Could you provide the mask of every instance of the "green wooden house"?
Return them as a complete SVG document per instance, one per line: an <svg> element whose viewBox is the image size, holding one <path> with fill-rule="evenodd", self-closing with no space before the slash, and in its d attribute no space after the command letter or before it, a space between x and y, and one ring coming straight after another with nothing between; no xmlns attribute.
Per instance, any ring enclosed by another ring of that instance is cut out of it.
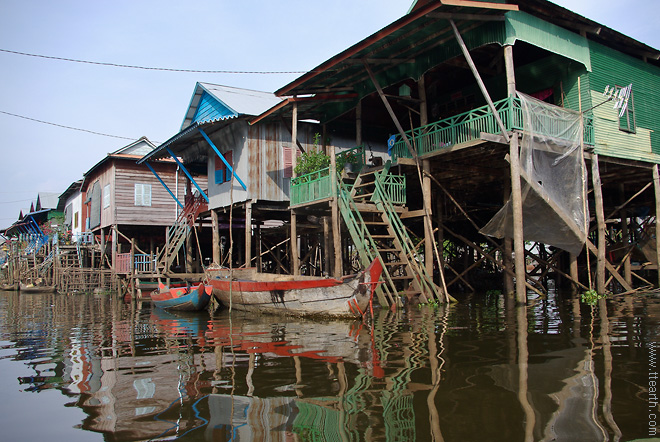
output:
<svg viewBox="0 0 660 442"><path fill-rule="evenodd" d="M355 137L357 147L363 144L365 135L388 145L391 159L382 167L364 168L359 176L344 175L322 195L305 191L292 210L302 215L313 211L323 214L337 212L335 248L342 247L344 274L352 252L363 262L373 253L367 249L383 249L382 258L408 286L394 285L388 303L397 302L396 290L429 295L429 284L413 287L415 282L433 278L432 296L444 301L441 292L475 291L500 288L512 293L514 273L520 303L528 290L546 293L548 278L588 290L588 270L593 263L597 290L632 290L634 285L648 283L649 273L658 267L653 225L656 204L652 184L660 157L657 130L660 120L653 108L660 97L660 51L546 0L512 1L418 0L403 17L338 54L276 91L276 95L290 98L288 104L269 111L258 119L290 117L318 119L326 130ZM576 217L547 196L545 181L530 179L524 167L519 171L519 149L531 119L522 112L521 95L549 105L538 133L552 140L563 140L567 128L558 111L579 115L581 168L574 179L585 189L576 197L587 211ZM366 199L364 188L381 181L381 195L391 207L386 221L367 218L368 211L383 213L387 207L367 207L363 204L380 204L372 191ZM501 237L486 236L480 232L502 209L510 219ZM550 216L535 217L532 209L524 206L528 187L551 209ZM579 242L582 252L545 236L543 230L560 234L567 229ZM405 198L387 198L392 180L406 183ZM369 225L384 222L390 230L363 235ZM296 181L292 187L309 185L309 179ZM342 185L351 199L342 204ZM390 253L393 241L401 243L394 255ZM400 270L421 265L420 273ZM497 283L494 275L505 275ZM390 236L386 243L377 239Z"/></svg>

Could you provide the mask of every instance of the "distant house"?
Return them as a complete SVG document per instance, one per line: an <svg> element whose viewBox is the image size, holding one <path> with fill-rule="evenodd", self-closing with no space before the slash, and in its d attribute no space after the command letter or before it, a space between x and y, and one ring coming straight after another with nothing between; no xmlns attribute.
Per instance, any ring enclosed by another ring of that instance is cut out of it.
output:
<svg viewBox="0 0 660 442"><path fill-rule="evenodd" d="M78 241L82 234L83 233L86 219L86 213L83 209L83 197L81 187L83 180L81 179L71 184L68 189L59 196L58 210L64 214L64 222L71 234L74 241Z"/></svg>
<svg viewBox="0 0 660 442"><path fill-rule="evenodd" d="M178 207L154 175L149 170L137 165L136 161L155 149L155 145L144 136L138 140L108 155L85 173L80 188L83 197L80 219L86 222L84 229L100 236L103 244L111 238L113 256L121 251L122 246L127 247L127 238L135 239L137 246L150 252L163 245L165 241L166 227L173 224L178 214ZM159 176L175 194L183 196L185 192L185 185L173 160L165 160L152 163ZM72 216L75 217L75 210L72 204Z"/></svg>

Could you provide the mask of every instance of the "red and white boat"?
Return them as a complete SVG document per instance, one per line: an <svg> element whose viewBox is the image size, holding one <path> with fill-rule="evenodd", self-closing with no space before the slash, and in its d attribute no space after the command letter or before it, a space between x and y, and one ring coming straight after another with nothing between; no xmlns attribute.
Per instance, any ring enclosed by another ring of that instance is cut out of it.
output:
<svg viewBox="0 0 660 442"><path fill-rule="evenodd" d="M247 276L245 271L235 270L231 279L227 269L217 270L207 270L214 295L222 304L233 309L265 313L286 314L302 316L360 317L368 310L383 269L381 261L377 258L364 270L355 275L345 276L340 279L319 277L280 275L253 272Z"/></svg>

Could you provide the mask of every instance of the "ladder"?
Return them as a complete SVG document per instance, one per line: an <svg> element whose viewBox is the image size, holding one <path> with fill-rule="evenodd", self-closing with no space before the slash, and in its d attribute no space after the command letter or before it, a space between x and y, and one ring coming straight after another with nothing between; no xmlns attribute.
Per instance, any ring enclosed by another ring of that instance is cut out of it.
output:
<svg viewBox="0 0 660 442"><path fill-rule="evenodd" d="M195 221L200 212L205 211L207 206L205 201L201 195L197 195L186 200L186 204L173 225L168 228L168 233L166 242L166 246L159 254L156 260L156 271L160 273L166 273L169 269L186 239L190 231L194 226Z"/></svg>
<svg viewBox="0 0 660 442"><path fill-rule="evenodd" d="M389 160L382 168L363 169L352 185L341 182L339 190L339 205L341 213L357 251L361 264L365 266L378 256L384 264L383 276L384 282L376 292L382 305L400 305L399 293L404 292L409 300L418 295L423 303L431 298L444 303L441 291L434 283L431 275L427 273L424 265L418 259L415 247L397 212L397 207L401 210L405 200L404 177L389 174L390 164Z"/></svg>

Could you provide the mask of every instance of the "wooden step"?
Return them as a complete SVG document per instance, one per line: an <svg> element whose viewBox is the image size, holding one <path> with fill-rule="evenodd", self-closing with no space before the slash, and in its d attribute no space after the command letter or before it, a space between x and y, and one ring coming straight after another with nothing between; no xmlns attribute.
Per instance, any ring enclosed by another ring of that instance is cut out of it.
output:
<svg viewBox="0 0 660 442"><path fill-rule="evenodd" d="M414 278L411 276L394 276L390 278L395 281L413 280Z"/></svg>
<svg viewBox="0 0 660 442"><path fill-rule="evenodd" d="M400 266L407 265L407 263L400 261L394 261L392 262L388 262L384 264L387 266Z"/></svg>

